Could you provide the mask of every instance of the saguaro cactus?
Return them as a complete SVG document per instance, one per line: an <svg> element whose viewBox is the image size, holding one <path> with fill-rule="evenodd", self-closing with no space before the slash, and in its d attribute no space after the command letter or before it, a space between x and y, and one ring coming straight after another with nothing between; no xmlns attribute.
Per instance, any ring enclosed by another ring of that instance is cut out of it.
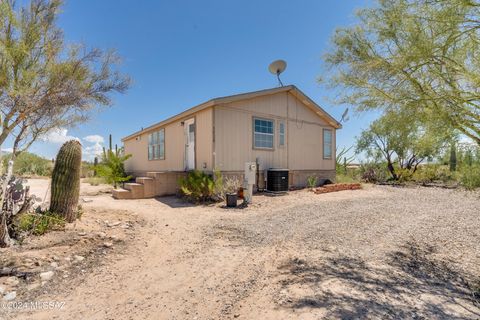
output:
<svg viewBox="0 0 480 320"><path fill-rule="evenodd" d="M57 156L52 175L51 192L51 198L50 211L64 217L67 222L72 222L76 220L76 212L78 204L80 188L80 182L82 149L80 143L76 140L72 140L65 143L61 148Z"/></svg>

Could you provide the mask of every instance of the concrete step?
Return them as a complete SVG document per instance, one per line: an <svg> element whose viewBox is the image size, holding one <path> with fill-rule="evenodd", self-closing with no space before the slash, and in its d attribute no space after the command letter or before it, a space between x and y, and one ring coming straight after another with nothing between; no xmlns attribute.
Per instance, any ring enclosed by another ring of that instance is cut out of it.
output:
<svg viewBox="0 0 480 320"><path fill-rule="evenodd" d="M136 178L134 183L125 183L123 188L127 190L114 192L114 197L118 199L132 199L151 198L156 196L173 195L177 193L178 189L178 180L186 175L186 172L166 171L159 171L146 172L146 176Z"/></svg>
<svg viewBox="0 0 480 320"><path fill-rule="evenodd" d="M161 176L165 173L163 172L147 172L146 175L148 177L155 179L161 178Z"/></svg>
<svg viewBox="0 0 480 320"><path fill-rule="evenodd" d="M154 181L154 178L150 177L137 177L136 179L136 183L143 184L153 181Z"/></svg>
<svg viewBox="0 0 480 320"><path fill-rule="evenodd" d="M139 183L125 183L124 186L125 189L128 190L132 191L133 190L138 188L142 188L143 185Z"/></svg>
<svg viewBox="0 0 480 320"><path fill-rule="evenodd" d="M124 188L130 191L132 195L131 199L137 199L144 198L144 185L139 183L125 183L124 186Z"/></svg>
<svg viewBox="0 0 480 320"><path fill-rule="evenodd" d="M141 184L144 186L143 190L143 194L145 198L150 198L155 196L155 179L150 177L137 177L136 179L136 183Z"/></svg>
<svg viewBox="0 0 480 320"><path fill-rule="evenodd" d="M114 189L112 193L112 196L116 199L131 199L132 194L131 191L123 189Z"/></svg>

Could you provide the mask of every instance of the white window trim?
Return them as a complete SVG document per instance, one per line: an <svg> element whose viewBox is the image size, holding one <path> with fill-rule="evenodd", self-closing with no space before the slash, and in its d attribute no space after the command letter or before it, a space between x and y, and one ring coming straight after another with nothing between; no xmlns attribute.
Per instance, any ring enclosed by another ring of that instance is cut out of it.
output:
<svg viewBox="0 0 480 320"><path fill-rule="evenodd" d="M253 142L252 140L253 145L253 149L266 150L274 150L275 148L275 121L276 120L272 119L257 117L253 117L252 124L252 129L253 133L252 136ZM257 147L255 144L255 134L261 134L265 135L272 136L272 147ZM255 129L255 120L259 120L268 121L272 123L272 132L274 133L268 133L256 132Z"/></svg>

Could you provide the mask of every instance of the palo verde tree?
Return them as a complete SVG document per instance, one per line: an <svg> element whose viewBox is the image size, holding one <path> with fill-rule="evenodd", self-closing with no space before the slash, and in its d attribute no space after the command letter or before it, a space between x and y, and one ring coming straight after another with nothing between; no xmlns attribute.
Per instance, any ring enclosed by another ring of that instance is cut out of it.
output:
<svg viewBox="0 0 480 320"><path fill-rule="evenodd" d="M363 131L357 140L356 153L365 152L367 156L378 160L382 160L386 162L388 170L393 180L398 180L405 172L414 173L420 163L439 154L441 148L445 146L445 137L449 135L433 128L424 126L416 117L415 113L399 112L390 111L384 114L378 119L371 124L367 130Z"/></svg>
<svg viewBox="0 0 480 320"><path fill-rule="evenodd" d="M0 1L0 148L9 137L13 142L14 155L28 148L33 142L53 128L70 126L88 120L89 113L99 105L110 105L110 92L124 92L129 86L129 79L114 69L119 59L112 51L104 52L98 49L88 49L83 46L65 44L62 31L57 27L57 17L63 1L57 0L34 0L22 7L18 7L14 0ZM0 247L9 241L0 240ZM13 161L8 162L13 166Z"/></svg>
<svg viewBox="0 0 480 320"><path fill-rule="evenodd" d="M379 0L375 6L357 12L358 22L355 26L337 29L332 39L333 49L324 57L328 68L326 79L330 85L340 90L341 96L338 102L352 104L359 110L402 108L415 111L416 117L420 120L426 122L434 121L439 125L457 130L480 144L480 2L475 0Z"/></svg>
<svg viewBox="0 0 480 320"><path fill-rule="evenodd" d="M54 128L68 126L88 120L89 112L99 105L110 105L109 94L113 92L123 92L128 88L129 79L111 68L119 61L113 51L105 52L98 49L87 50L84 46L74 45L67 46L64 42L62 32L56 25L56 19L62 3L60 0L33 0L25 7L17 8L13 0L8 0L0 2L0 104L1 110L0 133L0 146L10 137L14 138L14 151L21 151L20 146L26 148L41 135Z"/></svg>

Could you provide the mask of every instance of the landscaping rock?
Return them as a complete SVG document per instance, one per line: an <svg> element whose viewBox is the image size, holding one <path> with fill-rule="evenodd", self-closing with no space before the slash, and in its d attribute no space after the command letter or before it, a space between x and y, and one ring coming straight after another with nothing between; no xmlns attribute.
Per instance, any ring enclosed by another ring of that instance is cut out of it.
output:
<svg viewBox="0 0 480 320"><path fill-rule="evenodd" d="M114 227L119 225L123 222L120 221L116 221L118 222L107 223L107 226L110 227Z"/></svg>
<svg viewBox="0 0 480 320"><path fill-rule="evenodd" d="M113 245L113 243L111 242L105 242L104 241L103 246L107 248L111 248Z"/></svg>
<svg viewBox="0 0 480 320"><path fill-rule="evenodd" d="M48 281L52 279L54 275L54 272L53 271L50 271L46 272L40 273L40 277L42 281Z"/></svg>
<svg viewBox="0 0 480 320"><path fill-rule="evenodd" d="M84 260L85 258L83 256L75 255L74 258L76 262L80 262Z"/></svg>
<svg viewBox="0 0 480 320"><path fill-rule="evenodd" d="M16 297L16 291L12 291L8 293L3 297L3 300L8 301L14 300Z"/></svg>
<svg viewBox="0 0 480 320"><path fill-rule="evenodd" d="M6 283L11 286L17 286L19 283L20 282L18 278L14 276L13 276L6 278Z"/></svg>
<svg viewBox="0 0 480 320"><path fill-rule="evenodd" d="M31 291L36 289L40 287L41 284L37 282L29 284L26 288L28 291Z"/></svg>
<svg viewBox="0 0 480 320"><path fill-rule="evenodd" d="M6 290L4 286L0 286L0 295L3 295Z"/></svg>

